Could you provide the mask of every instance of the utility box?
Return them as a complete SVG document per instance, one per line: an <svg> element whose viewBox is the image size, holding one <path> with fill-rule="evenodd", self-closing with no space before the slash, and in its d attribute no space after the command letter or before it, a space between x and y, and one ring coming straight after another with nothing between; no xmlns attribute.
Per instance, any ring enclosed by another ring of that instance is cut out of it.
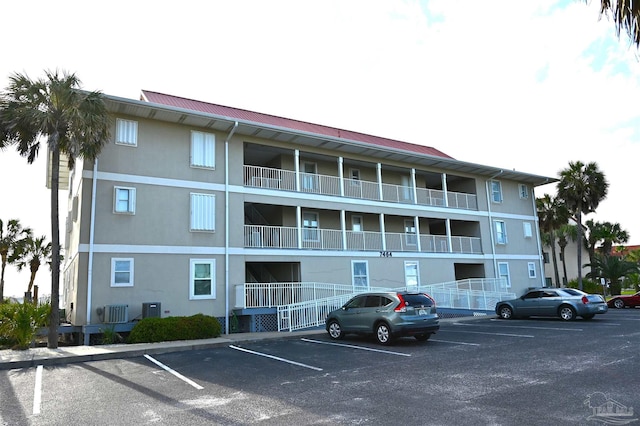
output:
<svg viewBox="0 0 640 426"><path fill-rule="evenodd" d="M147 303L143 303L142 308L142 318L157 318L161 317L161 302L148 302Z"/></svg>

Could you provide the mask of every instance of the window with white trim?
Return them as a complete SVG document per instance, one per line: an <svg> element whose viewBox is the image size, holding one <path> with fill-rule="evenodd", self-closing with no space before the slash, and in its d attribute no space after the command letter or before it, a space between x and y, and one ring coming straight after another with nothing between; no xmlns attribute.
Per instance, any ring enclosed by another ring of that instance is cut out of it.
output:
<svg viewBox="0 0 640 426"><path fill-rule="evenodd" d="M216 299L215 268L215 259L190 259L190 283L189 300L210 299Z"/></svg>
<svg viewBox="0 0 640 426"><path fill-rule="evenodd" d="M536 278L536 267L534 262L528 262L528 274L529 278Z"/></svg>
<svg viewBox="0 0 640 426"><path fill-rule="evenodd" d="M320 241L319 220L318 213L314 212L303 212L303 240L308 241Z"/></svg>
<svg viewBox="0 0 640 426"><path fill-rule="evenodd" d="M416 227L413 219L409 219L404 221L405 235L405 241L407 245L416 245L417 243Z"/></svg>
<svg viewBox="0 0 640 426"><path fill-rule="evenodd" d="M190 163L192 167L198 167L215 169L215 134L207 133L196 131L191 131L191 154Z"/></svg>
<svg viewBox="0 0 640 426"><path fill-rule="evenodd" d="M496 241L497 244L507 244L507 237L506 226L505 222L500 220L496 220L494 223L495 227Z"/></svg>
<svg viewBox="0 0 640 426"><path fill-rule="evenodd" d="M352 263L352 282L354 290L365 290L369 289L368 265L368 261L357 261L353 260Z"/></svg>
<svg viewBox="0 0 640 426"><path fill-rule="evenodd" d="M134 284L134 258L111 258L111 287L132 287Z"/></svg>
<svg viewBox="0 0 640 426"><path fill-rule="evenodd" d="M529 191L527 186L523 184L519 184L519 195L521 199L528 199L529 197Z"/></svg>
<svg viewBox="0 0 640 426"><path fill-rule="evenodd" d="M502 195L501 182L497 181L492 181L490 182L491 188L491 198L492 202L497 203L501 203L503 200Z"/></svg>
<svg viewBox="0 0 640 426"><path fill-rule="evenodd" d="M116 119L116 136L115 143L120 145L137 146L138 126L138 122L136 121L121 119Z"/></svg>
<svg viewBox="0 0 640 426"><path fill-rule="evenodd" d="M523 222L523 226L524 236L526 238L532 238L533 235L532 230L532 224L529 222Z"/></svg>
<svg viewBox="0 0 640 426"><path fill-rule="evenodd" d="M355 186L359 186L360 184L360 171L359 169L355 169L351 168L350 171L351 185Z"/></svg>
<svg viewBox="0 0 640 426"><path fill-rule="evenodd" d="M509 266L507 262L499 262L498 265L498 277L506 280L506 287L509 288L511 287L509 270Z"/></svg>
<svg viewBox="0 0 640 426"><path fill-rule="evenodd" d="M362 232L363 230L363 217L358 215L354 215L351 217L352 221L352 231L355 232Z"/></svg>
<svg viewBox="0 0 640 426"><path fill-rule="evenodd" d="M200 231L211 232L215 231L215 194L190 193L190 231Z"/></svg>
<svg viewBox="0 0 640 426"><path fill-rule="evenodd" d="M319 185L317 173L317 164L310 162L304 162L302 166L303 173L302 174L302 190L307 191L313 192L318 190Z"/></svg>
<svg viewBox="0 0 640 426"><path fill-rule="evenodd" d="M135 214L135 206L136 192L135 188L115 186L114 189L114 213L131 214Z"/></svg>
<svg viewBox="0 0 640 426"><path fill-rule="evenodd" d="M404 261L405 277L406 291L417 291L419 288L419 279L418 262L414 261Z"/></svg>

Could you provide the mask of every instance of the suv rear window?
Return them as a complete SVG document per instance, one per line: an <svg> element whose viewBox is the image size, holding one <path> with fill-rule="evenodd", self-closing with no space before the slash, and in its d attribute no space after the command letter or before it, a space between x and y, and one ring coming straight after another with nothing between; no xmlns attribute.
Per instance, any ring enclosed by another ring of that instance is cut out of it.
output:
<svg viewBox="0 0 640 426"><path fill-rule="evenodd" d="M407 306L418 307L423 306L428 307L433 305L432 299L423 294L402 294L402 296L405 301Z"/></svg>

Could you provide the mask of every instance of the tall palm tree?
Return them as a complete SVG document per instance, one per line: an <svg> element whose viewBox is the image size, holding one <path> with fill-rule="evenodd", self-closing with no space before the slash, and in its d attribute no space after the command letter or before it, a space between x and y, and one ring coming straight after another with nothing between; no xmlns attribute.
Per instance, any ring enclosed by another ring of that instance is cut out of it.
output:
<svg viewBox="0 0 640 426"><path fill-rule="evenodd" d="M73 167L75 159L79 157L94 160L109 137L109 119L103 97L100 92L86 92L80 90L80 80L73 74L47 71L44 79L32 80L25 75L17 74L10 76L9 86L0 96L0 133L5 139L4 144L15 144L19 153L31 164L35 159L39 151L41 137L46 138L47 147L51 154L52 161L51 176L51 236L52 240L51 269L51 310L48 343L48 348L57 348L58 343L57 328L59 321L59 308L60 249L58 200L60 156L65 154L69 161L69 166Z"/></svg>
<svg viewBox="0 0 640 426"><path fill-rule="evenodd" d="M5 282L4 280L6 264L12 263L14 253L19 251L20 246L24 243L25 239L31 235L31 230L28 228L23 228L18 219L11 219L7 222L5 230L4 222L0 218L0 253L1 261L0 284L0 303L4 302L4 288Z"/></svg>
<svg viewBox="0 0 640 426"><path fill-rule="evenodd" d="M616 256L605 256L597 253L591 263L595 266L596 274L595 276L590 273L586 275L591 279L602 278L608 279L610 283L610 290L612 295L619 295L621 292L621 279L625 277L638 272L638 265L632 262L626 261Z"/></svg>
<svg viewBox="0 0 640 426"><path fill-rule="evenodd" d="M574 162L569 162L569 167L560 172L560 179L557 185L557 194L574 218L578 226L578 241L583 241L582 216L595 211L601 201L606 197L608 189L608 183L604 175L599 169L595 162L584 164L579 161ZM578 276L579 289L583 290L582 275L582 244L578 244L577 248Z"/></svg>
<svg viewBox="0 0 640 426"><path fill-rule="evenodd" d="M577 240L577 226L568 223L561 226L556 231L556 236L560 250L560 257L562 262L563 272L563 283L565 286L568 281L566 263L565 251L567 244L568 246L569 241L574 242Z"/></svg>
<svg viewBox="0 0 640 426"><path fill-rule="evenodd" d="M588 253L590 260L595 258L595 254L597 249L598 244L603 240L604 234L603 223L599 222L589 219L585 223L583 230L587 232L584 235L583 241ZM590 262L591 268L591 274L595 276L595 266Z"/></svg>
<svg viewBox="0 0 640 426"><path fill-rule="evenodd" d="M555 285L559 288L560 282L557 262L556 249L556 235L555 230L568 221L569 213L562 203L560 203L557 197L553 197L548 194L544 194L544 196L536 199L536 204L539 221L539 226L541 234L545 236L545 243L550 246L552 255L555 278Z"/></svg>
<svg viewBox="0 0 640 426"><path fill-rule="evenodd" d="M640 43L640 2L631 0L601 0L601 15L606 15L610 14L613 18L617 33L619 37L621 32L626 32L630 38L632 43L639 47Z"/></svg>
<svg viewBox="0 0 640 426"><path fill-rule="evenodd" d="M34 283L37 271L43 262L48 264L51 267L52 244L50 242L45 244L46 236L35 238L29 235L26 239L20 250L15 252L12 260L19 271L28 266L30 270L30 281L29 281L27 293L31 293Z"/></svg>

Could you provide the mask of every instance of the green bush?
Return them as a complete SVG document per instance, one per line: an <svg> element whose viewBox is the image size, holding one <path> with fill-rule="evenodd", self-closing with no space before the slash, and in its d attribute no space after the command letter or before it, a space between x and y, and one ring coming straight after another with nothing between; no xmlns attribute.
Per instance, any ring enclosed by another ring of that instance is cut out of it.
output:
<svg viewBox="0 0 640 426"><path fill-rule="evenodd" d="M5 303L0 305L0 343L11 348L16 349L24 350L29 348L39 328L47 325L51 307L49 304L35 305L31 303Z"/></svg>
<svg viewBox="0 0 640 426"><path fill-rule="evenodd" d="M145 318L138 322L131 331L127 340L130 343L138 343L201 339L219 337L221 333L221 323L214 317L208 316L201 314L197 314L189 317Z"/></svg>
<svg viewBox="0 0 640 426"><path fill-rule="evenodd" d="M583 291L587 293L594 294L603 294L603 289L601 284L591 279L583 278ZM574 279L568 282L567 287L578 289L579 288L577 279Z"/></svg>

